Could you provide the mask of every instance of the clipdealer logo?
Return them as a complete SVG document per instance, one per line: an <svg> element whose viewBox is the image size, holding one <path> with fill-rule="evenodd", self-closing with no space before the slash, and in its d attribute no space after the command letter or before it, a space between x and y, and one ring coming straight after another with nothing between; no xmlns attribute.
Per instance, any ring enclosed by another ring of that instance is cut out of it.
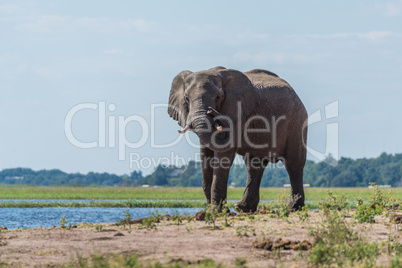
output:
<svg viewBox="0 0 402 268"><path fill-rule="evenodd" d="M88 102L75 105L67 112L64 122L64 129L65 135L70 144L81 149L106 148L118 148L118 161L126 161L127 151L138 149L144 146L149 142L152 149L157 148L157 149L170 148L177 144L184 138L188 144L194 148L198 148L200 146L191 140L188 132L182 135L178 135L174 140L161 144L157 144L155 127L156 121L156 109L161 108L167 109L168 105L163 103L151 104L150 120L148 122L144 116L137 114L127 116L115 114L117 106L113 103L107 104L104 100L97 103L92 103ZM326 125L326 143L324 153L305 144L307 150L316 160L324 162L332 166L336 166L338 162L339 152L339 144L338 121L333 122L339 115L339 102L335 101L324 106L324 112L320 109L312 113L305 124L309 126L321 122L329 121ZM173 164L179 166L186 164L189 160L199 161L200 157L198 153L186 159L178 155L172 153L168 156L155 158L156 157L141 155L137 152L130 151L129 156L130 168L149 168L153 166ZM97 139L92 141L83 141L73 134L74 119L80 115L84 110L93 110L97 115L93 118L98 122L97 134ZM282 117L278 119L272 118L271 123L266 119L266 129L258 130L259 132L264 131L274 134L276 132L277 122L287 119ZM132 141L127 138L127 129L130 124L136 124L136 131L140 131L140 136L138 140ZM274 137L270 146L275 147L276 141ZM245 133L254 131L250 129L245 129ZM333 157L331 158L327 157L330 153ZM261 120L261 116L256 119ZM246 127L251 124L245 124Z"/></svg>

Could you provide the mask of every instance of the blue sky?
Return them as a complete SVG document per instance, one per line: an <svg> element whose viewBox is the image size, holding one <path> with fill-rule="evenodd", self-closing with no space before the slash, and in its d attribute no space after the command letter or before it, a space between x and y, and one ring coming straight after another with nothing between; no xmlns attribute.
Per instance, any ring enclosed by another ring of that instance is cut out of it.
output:
<svg viewBox="0 0 402 268"><path fill-rule="evenodd" d="M81 149L71 144L65 134L65 118L71 108L81 103L115 105L115 111L106 110L106 119L116 120L136 115L151 125L151 104L166 104L173 77L182 70L198 71L219 65L244 71L256 68L269 69L291 83L311 115L318 110L324 111L326 105L338 101L338 117L311 125L309 130L308 143L314 150L326 152L326 123L337 123L339 131L337 148L339 156L357 158L378 156L381 152L398 153L402 151L401 127L402 72L402 1L202 1L63 1L0 1L0 169L15 167L29 167L35 169L57 168L70 172L111 172L119 174L131 172L129 156L134 153L155 163L173 155L185 159L194 158L195 149L184 140L168 148L152 148L149 131L144 145L139 148L126 148L126 160L119 160L119 149L107 143L103 148ZM98 110L87 109L75 114L71 130L76 138L84 142L98 141ZM177 139L178 124L170 119L162 106L154 110L154 137L157 145ZM145 134L138 121L126 125L125 137L133 143L141 140ZM142 169L146 174L154 168L152 164ZM196 143L196 137L192 134L189 138Z"/></svg>

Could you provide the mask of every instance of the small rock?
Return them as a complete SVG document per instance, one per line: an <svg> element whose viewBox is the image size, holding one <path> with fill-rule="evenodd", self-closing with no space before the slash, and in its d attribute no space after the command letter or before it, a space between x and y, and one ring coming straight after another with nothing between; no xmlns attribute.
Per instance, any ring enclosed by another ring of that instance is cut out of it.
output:
<svg viewBox="0 0 402 268"><path fill-rule="evenodd" d="M115 236L124 236L124 234L120 232L119 232L114 235Z"/></svg>
<svg viewBox="0 0 402 268"><path fill-rule="evenodd" d="M284 241L280 238L276 239L278 240L275 240L273 247L276 248L282 248L280 247L286 248L284 247L288 245L292 242L289 240Z"/></svg>
<svg viewBox="0 0 402 268"><path fill-rule="evenodd" d="M312 248L312 244L309 241L305 240L303 241L299 244L299 250L308 250Z"/></svg>
<svg viewBox="0 0 402 268"><path fill-rule="evenodd" d="M113 226L129 225L132 224L141 224L144 219L147 219L145 218L139 218L137 219L128 221L125 219L122 220L113 224Z"/></svg>
<svg viewBox="0 0 402 268"><path fill-rule="evenodd" d="M141 224L143 220L147 219L145 218L140 218L130 221L130 224Z"/></svg>
<svg viewBox="0 0 402 268"><path fill-rule="evenodd" d="M400 214L391 214L390 217L390 222L398 224L402 223L402 215Z"/></svg>
<svg viewBox="0 0 402 268"><path fill-rule="evenodd" d="M111 237L96 237L98 238L89 239L92 240L100 240L101 241L110 240L114 239Z"/></svg>
<svg viewBox="0 0 402 268"><path fill-rule="evenodd" d="M283 248L281 249L288 250L307 250L311 249L312 245L309 241L305 240L301 242L300 241L284 240L280 238L274 241L271 239L267 239L265 238L260 241L254 241L253 243L253 247L255 248L269 250L273 250Z"/></svg>
<svg viewBox="0 0 402 268"><path fill-rule="evenodd" d="M197 212L195 215L195 217L197 221L204 221L205 219L206 214L205 211L199 211L201 212Z"/></svg>
<svg viewBox="0 0 402 268"><path fill-rule="evenodd" d="M254 248L269 250L272 250L273 242L273 241L269 239L265 239L265 237L263 240L259 241L254 241L252 245L253 245Z"/></svg>

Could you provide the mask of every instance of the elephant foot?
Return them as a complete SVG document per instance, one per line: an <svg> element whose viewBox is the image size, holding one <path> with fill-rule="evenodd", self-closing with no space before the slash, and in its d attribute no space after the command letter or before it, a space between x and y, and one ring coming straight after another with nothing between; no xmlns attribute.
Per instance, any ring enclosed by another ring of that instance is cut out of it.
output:
<svg viewBox="0 0 402 268"><path fill-rule="evenodd" d="M241 201L237 203L234 206L235 211L239 213L243 212L244 213L251 212L255 212L257 209L258 204L254 205L246 204L248 203L244 202Z"/></svg>
<svg viewBox="0 0 402 268"><path fill-rule="evenodd" d="M294 211L298 211L302 209L305 205L304 202L297 202L292 206L292 210Z"/></svg>

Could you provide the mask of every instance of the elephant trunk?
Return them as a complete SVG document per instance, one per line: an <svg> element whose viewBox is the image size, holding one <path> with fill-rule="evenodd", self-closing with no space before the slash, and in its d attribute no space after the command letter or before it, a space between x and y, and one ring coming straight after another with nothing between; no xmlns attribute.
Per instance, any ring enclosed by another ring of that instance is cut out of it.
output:
<svg viewBox="0 0 402 268"><path fill-rule="evenodd" d="M216 152L225 152L229 150L233 147L232 142L230 138L231 136L229 131L222 131L222 126L214 118L206 114L198 117L192 121L192 125L194 133L200 138L200 142L207 147L212 150Z"/></svg>

